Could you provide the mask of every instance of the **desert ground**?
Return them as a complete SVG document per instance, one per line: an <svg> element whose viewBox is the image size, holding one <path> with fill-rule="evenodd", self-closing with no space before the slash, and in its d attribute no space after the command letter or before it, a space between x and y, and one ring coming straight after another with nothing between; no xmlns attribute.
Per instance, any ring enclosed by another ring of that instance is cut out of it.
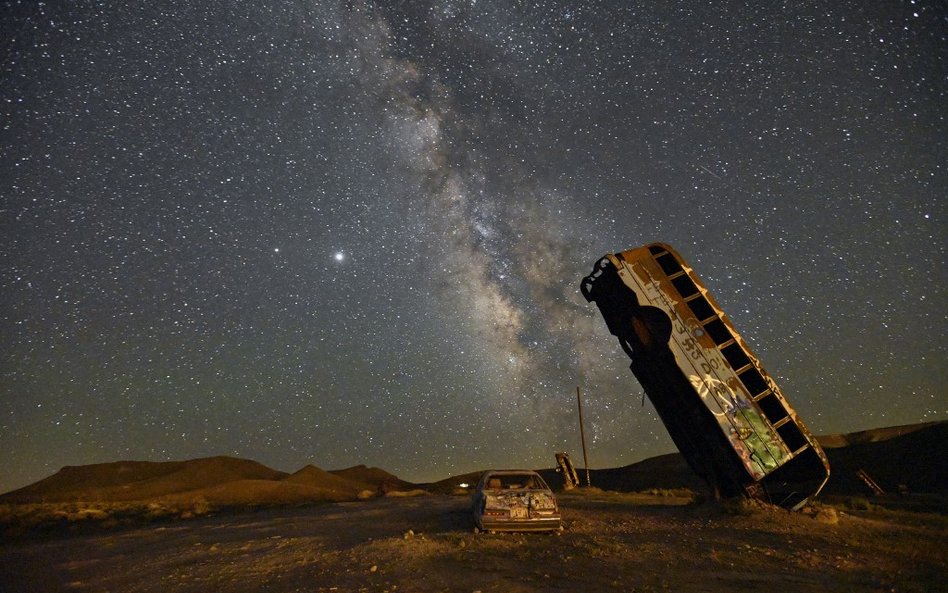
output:
<svg viewBox="0 0 948 593"><path fill-rule="evenodd" d="M0 592L173 592L511 592L743 592L771 591L854 592L928 592L948 590L948 518L944 514L885 509L861 497L831 505L821 503L797 513L750 501L724 503L695 500L666 491L635 494L584 490L559 493L565 527L561 534L477 534L473 532L468 497L438 494L373 498L369 500L213 514L196 518L85 529L66 528L16 535L0 544Z"/></svg>
<svg viewBox="0 0 948 593"><path fill-rule="evenodd" d="M362 465L328 472L310 464L293 473L274 470L251 460L223 457L167 462L127 461L67 467L35 483L0 496L0 593L93 592L133 593L382 592L727 592L948 592L948 477L944 472L948 441L948 421L822 437L833 471L820 497L799 513L747 499L716 501L679 454L660 455L626 467L590 471L593 487L562 491L562 476L550 469L540 471L557 492L565 527L559 534L474 534L469 492L459 485L478 481L479 471L425 484L408 483L383 470ZM872 476L878 491L874 493L861 474Z"/></svg>

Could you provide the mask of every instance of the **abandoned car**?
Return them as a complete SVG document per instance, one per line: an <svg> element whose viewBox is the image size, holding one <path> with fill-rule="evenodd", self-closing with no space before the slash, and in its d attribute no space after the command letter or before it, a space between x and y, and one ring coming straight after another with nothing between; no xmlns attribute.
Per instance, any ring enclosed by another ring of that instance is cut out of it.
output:
<svg viewBox="0 0 948 593"><path fill-rule="evenodd" d="M491 532L500 531L555 531L561 529L561 517L553 492L538 473L528 470L490 470L482 475L473 495L472 500L475 530Z"/></svg>

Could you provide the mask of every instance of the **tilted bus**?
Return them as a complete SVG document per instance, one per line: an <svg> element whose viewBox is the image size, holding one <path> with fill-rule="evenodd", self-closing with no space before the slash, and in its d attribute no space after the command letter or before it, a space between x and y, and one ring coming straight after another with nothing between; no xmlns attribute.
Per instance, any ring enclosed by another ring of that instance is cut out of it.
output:
<svg viewBox="0 0 948 593"><path fill-rule="evenodd" d="M603 257L580 285L586 300L596 303L608 327L632 360L631 368L687 462L721 497L744 495L796 509L818 494L828 479L830 468L823 450L788 403L779 389L692 269L671 246L657 243Z"/></svg>

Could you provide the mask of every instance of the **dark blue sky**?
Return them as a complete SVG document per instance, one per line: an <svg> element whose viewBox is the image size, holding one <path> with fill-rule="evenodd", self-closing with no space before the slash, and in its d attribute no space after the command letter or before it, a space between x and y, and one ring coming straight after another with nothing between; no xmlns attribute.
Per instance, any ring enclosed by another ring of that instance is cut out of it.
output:
<svg viewBox="0 0 948 593"><path fill-rule="evenodd" d="M947 418L946 361L946 11L938 2L648 3L602 2L302 2L3 2L0 62L0 467L0 491L22 486L68 466L126 459L173 460L222 454L250 458L286 471L311 463L331 470L364 462L416 481L495 466L551 466L556 450L580 455L574 389L583 387L592 466L619 466L674 448L597 311L578 294L579 282L601 255L656 241L670 242L687 258L783 389L790 403L817 435Z"/></svg>

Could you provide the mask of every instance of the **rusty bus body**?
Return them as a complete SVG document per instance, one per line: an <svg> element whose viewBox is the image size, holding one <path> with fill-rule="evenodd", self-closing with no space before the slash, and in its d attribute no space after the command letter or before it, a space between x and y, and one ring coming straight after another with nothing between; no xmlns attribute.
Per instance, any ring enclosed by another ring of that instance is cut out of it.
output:
<svg viewBox="0 0 948 593"><path fill-rule="evenodd" d="M818 493L829 478L829 465L823 450L787 402L782 393L690 267L670 245L655 243L602 258L582 283L581 291L587 300L596 303L610 330L632 360L631 367L688 464L720 495L726 497L745 495L797 510Z"/></svg>

